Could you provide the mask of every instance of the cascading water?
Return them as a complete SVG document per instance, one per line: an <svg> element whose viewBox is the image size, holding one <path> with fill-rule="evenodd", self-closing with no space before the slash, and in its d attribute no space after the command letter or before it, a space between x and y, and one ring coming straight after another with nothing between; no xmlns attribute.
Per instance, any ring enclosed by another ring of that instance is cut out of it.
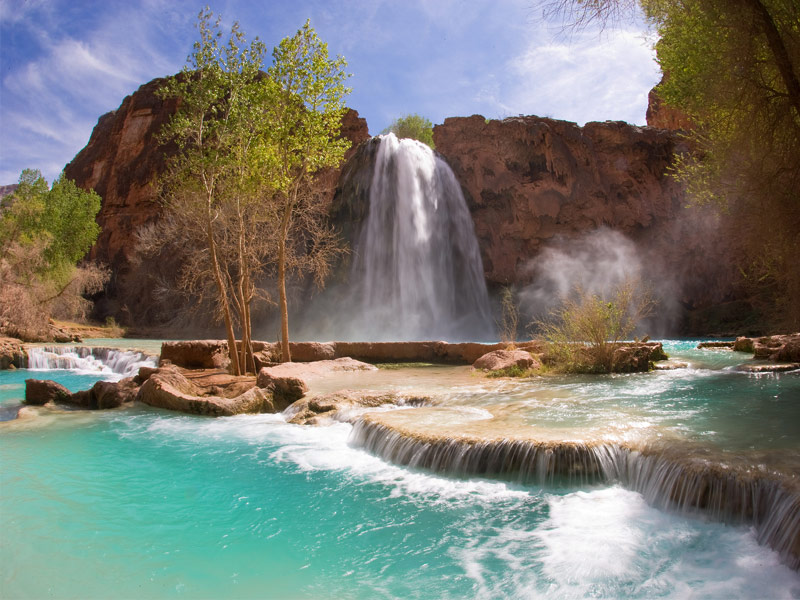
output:
<svg viewBox="0 0 800 600"><path fill-rule="evenodd" d="M157 358L137 351L123 350L101 347L51 346L53 347L31 347L27 348L28 359L27 368L37 370L65 369L85 372L128 377L136 375L140 367L144 366L157 367Z"/></svg>
<svg viewBox="0 0 800 600"><path fill-rule="evenodd" d="M493 331L483 269L472 220L458 182L449 166L426 145L411 139L398 139L393 133L380 137L369 195L369 212L356 243L350 280L355 300L352 305L361 307L358 316L359 328L374 340L478 340L492 337Z"/></svg>

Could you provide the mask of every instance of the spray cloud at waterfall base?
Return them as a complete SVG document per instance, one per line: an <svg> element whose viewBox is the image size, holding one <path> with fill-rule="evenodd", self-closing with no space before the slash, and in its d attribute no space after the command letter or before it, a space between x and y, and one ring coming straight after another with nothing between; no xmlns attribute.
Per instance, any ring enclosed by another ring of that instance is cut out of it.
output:
<svg viewBox="0 0 800 600"><path fill-rule="evenodd" d="M664 273L662 268L649 252L621 233L605 227L601 227L577 238L557 238L528 263L526 269L533 281L519 292L520 309L528 320L534 322L547 319L564 300L580 291L588 295L593 295L609 300L622 285L629 283L637 287L638 291L649 293L656 303L655 314L642 324L650 335L662 334L672 328L677 307L674 278Z"/></svg>
<svg viewBox="0 0 800 600"><path fill-rule="evenodd" d="M411 139L398 139L393 133L373 139L378 148L370 164L368 209L353 242L350 270L347 281L321 294L303 313L295 338L379 341L444 340L448 341L489 340L495 337L482 263L472 220L459 184L447 163L426 145Z"/></svg>

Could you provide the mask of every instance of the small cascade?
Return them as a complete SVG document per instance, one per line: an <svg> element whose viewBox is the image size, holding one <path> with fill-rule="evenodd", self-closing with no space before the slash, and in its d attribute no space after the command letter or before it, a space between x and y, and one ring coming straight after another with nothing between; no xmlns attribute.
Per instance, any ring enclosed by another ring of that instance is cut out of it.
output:
<svg viewBox="0 0 800 600"><path fill-rule="evenodd" d="M140 367L146 366L155 367L158 361L157 357L136 351L102 347L48 346L50 347L27 347L27 368L34 370L47 370L60 369L117 375L123 377L130 377L136 375Z"/></svg>
<svg viewBox="0 0 800 600"><path fill-rule="evenodd" d="M354 248L354 257L350 278L352 291L350 308L358 309L357 322L370 339L400 341L441 339L450 341L487 339L494 336L482 263L472 220L459 184L449 166L425 144L411 139L398 139L393 133L380 137L369 193L369 211Z"/></svg>
<svg viewBox="0 0 800 600"><path fill-rule="evenodd" d="M701 449L677 442L660 448L603 442L550 441L542 442L522 438L490 439L461 435L454 437L403 430L380 422L381 416L372 414L355 421L350 443L395 464L461 477L479 476L541 486L580 485L601 482L617 482L641 494L651 505L688 514L701 513L712 519L728 523L750 523L754 528L758 541L773 548L792 569L800 569L800 482L796 475L759 470L745 463L737 465L709 455Z"/></svg>

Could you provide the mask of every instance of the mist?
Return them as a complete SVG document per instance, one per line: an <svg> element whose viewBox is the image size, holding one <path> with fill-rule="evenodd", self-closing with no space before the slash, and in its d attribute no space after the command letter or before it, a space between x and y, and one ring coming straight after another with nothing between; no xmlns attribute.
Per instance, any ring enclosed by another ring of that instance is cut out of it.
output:
<svg viewBox="0 0 800 600"><path fill-rule="evenodd" d="M678 306L675 280L646 247L642 247L621 233L604 226L577 238L558 237L534 258L529 261L525 268L525 276L531 283L523 287L518 294L520 310L527 322L532 323L545 319L569 297L579 289L587 293L609 299L625 280L639 282L642 288L648 291L657 303L654 314L640 325L640 333L659 336L673 331L678 311Z"/></svg>

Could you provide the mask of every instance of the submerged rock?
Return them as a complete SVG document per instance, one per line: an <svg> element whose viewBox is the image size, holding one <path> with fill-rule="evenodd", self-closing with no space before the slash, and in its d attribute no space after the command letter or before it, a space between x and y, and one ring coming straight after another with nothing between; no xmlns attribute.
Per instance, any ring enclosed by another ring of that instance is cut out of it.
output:
<svg viewBox="0 0 800 600"><path fill-rule="evenodd" d="M617 482L641 494L652 505L691 514L701 511L711 519L733 523L750 523L759 542L771 546L791 568L800 569L800 483L796 477L797 457L789 454L777 468L755 467L764 461L761 455L733 455L676 439L648 442L622 441L615 435L605 439L590 431L583 436L574 430L565 439L563 430L506 422L497 423L490 412L480 415L461 407L424 407L405 410L366 413L355 421L351 443L393 463L461 477L486 477L550 486L565 483L572 486L598 482Z"/></svg>
<svg viewBox="0 0 800 600"><path fill-rule="evenodd" d="M787 372L800 369L800 363L776 363L772 364L760 364L756 365L748 364L738 365L735 370L739 371L756 374L763 373Z"/></svg>
<svg viewBox="0 0 800 600"><path fill-rule="evenodd" d="M717 341L715 342L700 342L697 346L698 349L734 349L735 342L724 341L724 342Z"/></svg>
<svg viewBox="0 0 800 600"><path fill-rule="evenodd" d="M319 425L335 421L350 421L355 414L361 414L361 409L374 408L387 405L408 406L419 406L431 403L431 398L426 396L408 395L390 392L342 390L337 392L299 400L292 404L286 411L289 423L304 425Z"/></svg>

